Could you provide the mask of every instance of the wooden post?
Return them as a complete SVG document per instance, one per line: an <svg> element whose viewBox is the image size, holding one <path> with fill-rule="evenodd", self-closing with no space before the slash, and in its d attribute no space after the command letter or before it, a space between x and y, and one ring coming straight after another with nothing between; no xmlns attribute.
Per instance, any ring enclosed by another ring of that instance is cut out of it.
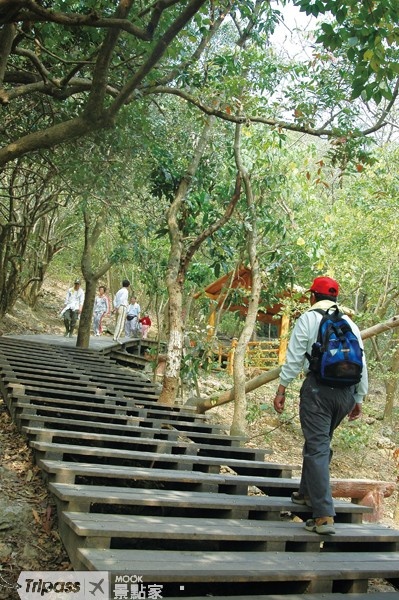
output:
<svg viewBox="0 0 399 600"><path fill-rule="evenodd" d="M281 319L280 332L280 340L278 356L278 364L281 365L285 362L288 343L288 334L289 330L290 320L289 315L283 314Z"/></svg>
<svg viewBox="0 0 399 600"><path fill-rule="evenodd" d="M212 338L213 338L215 332L216 316L216 310L214 309L213 308L209 315L207 333L207 337L208 341Z"/></svg>
<svg viewBox="0 0 399 600"><path fill-rule="evenodd" d="M228 353L227 364L227 370L229 375L233 375L234 369L234 362L235 350L237 346L238 342L238 338L233 338L232 342L231 349Z"/></svg>

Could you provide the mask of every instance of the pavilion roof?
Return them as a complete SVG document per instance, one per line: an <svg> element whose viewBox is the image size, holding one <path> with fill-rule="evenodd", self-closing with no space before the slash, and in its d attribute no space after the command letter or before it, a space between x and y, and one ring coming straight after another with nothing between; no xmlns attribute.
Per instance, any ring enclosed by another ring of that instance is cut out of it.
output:
<svg viewBox="0 0 399 600"><path fill-rule="evenodd" d="M196 293L194 298L198 298L203 295L213 300L217 301L218 305L222 305L228 291L233 288L234 289L239 288L247 290L251 290L252 284L252 273L249 267L242 266L224 275L210 284L201 292ZM280 319L275 315L279 315L282 309L284 299L291 296L293 292L305 292L302 288L296 287L285 291L279 294L281 301L258 311L257 320L268 323L275 323ZM247 303L245 297L240 305L229 304L226 309L233 312L238 312L244 317L247 312ZM300 301L307 301L309 297L305 296Z"/></svg>

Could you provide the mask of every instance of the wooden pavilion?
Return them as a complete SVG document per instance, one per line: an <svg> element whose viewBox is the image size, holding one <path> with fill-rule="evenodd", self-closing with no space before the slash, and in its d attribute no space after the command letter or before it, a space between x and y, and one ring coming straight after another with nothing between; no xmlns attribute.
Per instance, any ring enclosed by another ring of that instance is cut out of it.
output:
<svg viewBox="0 0 399 600"><path fill-rule="evenodd" d="M265 369L272 368L279 364L284 364L288 342L288 334L290 323L290 316L283 309L284 299L292 296L294 292L304 293L302 288L293 288L280 294L281 301L270 306L264 307L258 311L257 321L273 325L277 328L277 338L270 340L253 341L248 344L248 354L247 365ZM238 313L245 318L248 308L246 296L239 303L228 301L228 295L232 289L242 289L250 292L252 285L252 274L250 268L242 266L221 277L207 286L203 291L194 295L195 299L204 296L212 300L208 323L208 339L213 337L215 330L217 312L223 308L229 311ZM228 348L222 341L219 345L219 364L227 355L227 368L231 373L235 347L238 341L233 339ZM302 295L299 301L308 301L307 296Z"/></svg>

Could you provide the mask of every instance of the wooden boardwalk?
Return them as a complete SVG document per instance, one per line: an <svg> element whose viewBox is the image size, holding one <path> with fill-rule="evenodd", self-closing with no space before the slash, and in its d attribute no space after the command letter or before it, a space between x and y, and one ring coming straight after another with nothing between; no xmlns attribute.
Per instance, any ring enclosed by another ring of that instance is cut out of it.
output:
<svg viewBox="0 0 399 600"><path fill-rule="evenodd" d="M336 501L336 536L320 536L306 531L301 521L309 517L312 509L291 504L290 493L298 488L297 465L279 464L269 460L270 449L243 447L241 438L229 436L223 427L209 424L205 416L195 414L191 409L157 404L159 386L153 384L143 371L134 371L117 364L118 354L127 354L124 364L130 364L131 351L140 358L141 349L134 342L122 349L100 339L88 350L77 349L69 339L35 341L27 338L0 337L0 380L1 392L14 421L23 432L57 504L60 534L74 569L106 571L142 576L144 581L162 585L162 597L198 600L211 596L217 599L299 600L304 594L308 600L341 600L343 594L350 595L351 600L395 600L399 593L368 593L370 579L384 579L399 588L399 531L377 524L363 522L363 516L372 510L344 499Z"/></svg>

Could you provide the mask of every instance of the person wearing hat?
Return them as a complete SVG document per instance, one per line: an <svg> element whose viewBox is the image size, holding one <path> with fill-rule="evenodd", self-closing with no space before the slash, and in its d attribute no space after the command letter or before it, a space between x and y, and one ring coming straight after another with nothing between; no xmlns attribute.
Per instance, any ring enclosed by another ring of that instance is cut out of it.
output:
<svg viewBox="0 0 399 600"><path fill-rule="evenodd" d="M274 409L281 414L284 409L286 388L303 369L307 373L300 391L300 405L299 409L301 426L305 440L303 451L302 473L298 492L294 492L291 497L293 503L312 507L314 517L306 522L305 529L316 533L331 535L335 533L334 522L335 513L330 484L329 466L332 455L330 445L334 431L346 416L351 420L359 418L363 399L368 389L368 379L366 363L363 351L363 366L361 380L356 386L335 388L319 383L314 373L310 371L306 354L311 355L312 345L316 342L320 323L322 316L316 309L326 311L337 304L339 289L338 281L326 276L315 278L309 290L311 307L299 317L291 334L285 363L282 367L278 389L274 399ZM348 315L344 316L363 349L363 344L359 329Z"/></svg>
<svg viewBox="0 0 399 600"><path fill-rule="evenodd" d="M81 288L81 284L80 279L76 279L73 287L69 288L67 292L62 313L63 318L64 320L65 330L64 337L72 337L75 326L83 307L84 299L84 292Z"/></svg>
<svg viewBox="0 0 399 600"><path fill-rule="evenodd" d="M115 295L113 304L115 309L113 311L116 315L116 320L115 329L114 333L113 340L121 344L120 338L124 332L127 309L129 302L129 293L130 281L125 278L122 282L122 286Z"/></svg>

